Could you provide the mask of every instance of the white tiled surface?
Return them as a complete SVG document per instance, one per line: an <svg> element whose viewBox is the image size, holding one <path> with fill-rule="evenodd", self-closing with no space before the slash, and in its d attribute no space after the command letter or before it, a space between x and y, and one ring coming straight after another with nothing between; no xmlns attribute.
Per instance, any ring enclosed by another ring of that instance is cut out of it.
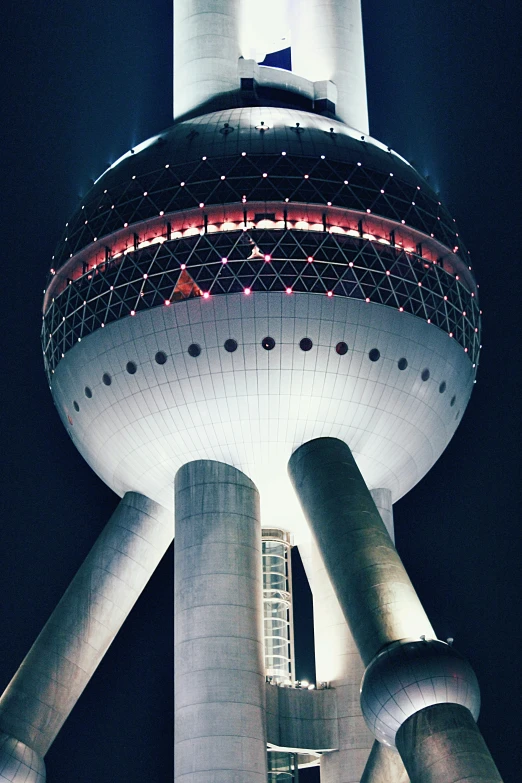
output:
<svg viewBox="0 0 522 783"><path fill-rule="evenodd" d="M173 506L173 475L182 464L195 459L216 459L240 468L255 481L261 491L264 525L279 525L298 533L304 523L287 476L286 464L293 450L307 440L321 436L339 437L348 443L369 487L389 487L395 502L421 479L439 457L452 436L469 399L474 377L471 363L461 347L439 329L403 312L350 299L307 294L252 293L197 299L139 313L96 331L67 353L54 375L53 392L58 410L77 447L94 470L120 495L135 489L166 506ZM259 344L267 334L274 338L277 346L268 353ZM222 346L230 336L238 342L238 351L229 355ZM299 340L309 336L315 344L310 352L300 351ZM344 339L350 348L345 356L336 355L335 344ZM194 360L186 350L194 342L201 345L201 355ZM168 362L161 367L153 359L159 349L168 354ZM137 363L138 373L129 376L124 367L129 360ZM368 359L370 349L378 348L382 357L375 363ZM408 370L398 371L397 360L406 356ZM105 371L113 376L109 388L100 379ZM421 381L422 369L430 368L430 380ZM92 388L93 399L85 398L84 386ZM442 380L448 385L444 394L438 392ZM79 414L73 409L73 399L81 405Z"/></svg>

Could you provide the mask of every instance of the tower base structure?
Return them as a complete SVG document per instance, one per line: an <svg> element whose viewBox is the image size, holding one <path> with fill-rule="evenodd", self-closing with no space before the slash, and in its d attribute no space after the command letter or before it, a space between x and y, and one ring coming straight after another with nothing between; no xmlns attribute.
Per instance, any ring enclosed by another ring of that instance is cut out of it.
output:
<svg viewBox="0 0 522 783"><path fill-rule="evenodd" d="M478 684L470 665L455 651L437 639L403 566L361 474L346 443L333 438L320 438L303 445L294 452L289 464L289 472L340 604L364 663L367 667L361 688L361 704L366 723L376 738L386 745L396 746L412 783L453 783L464 780L498 783L501 779L475 722L480 704Z"/></svg>

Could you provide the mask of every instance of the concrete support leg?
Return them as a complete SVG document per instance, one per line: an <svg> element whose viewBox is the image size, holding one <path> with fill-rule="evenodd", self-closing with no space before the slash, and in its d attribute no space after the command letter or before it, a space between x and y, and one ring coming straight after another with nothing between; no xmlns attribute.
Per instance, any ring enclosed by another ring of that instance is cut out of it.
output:
<svg viewBox="0 0 522 783"><path fill-rule="evenodd" d="M364 666L318 549L314 543L311 558L313 594L316 670L317 682L327 681L336 690L338 714L339 750L321 756L321 783L358 783L375 739L366 726L360 707L360 685L364 671Z"/></svg>
<svg viewBox="0 0 522 783"><path fill-rule="evenodd" d="M244 474L226 464L210 461L196 461L183 466L176 476L175 619L175 763L174 780L182 783L267 783L267 768L263 650L261 556L261 534L258 491Z"/></svg>
<svg viewBox="0 0 522 783"><path fill-rule="evenodd" d="M400 755L394 748L391 748L375 740L363 774L359 783L409 783L409 778Z"/></svg>
<svg viewBox="0 0 522 783"><path fill-rule="evenodd" d="M437 640L348 446L344 442L330 438L321 438L303 445L293 454L289 464L289 472L345 617L366 667L362 688L361 706L367 725L382 743L397 746L412 783L454 783L458 780L499 782L498 773L473 719L478 713L480 698L476 678L469 664L452 648ZM452 727L431 728L428 720L433 706L438 707L434 714L443 722L451 717ZM460 778L449 776L442 760L445 754L452 757L447 767L459 769ZM463 734L451 745L448 734L457 730ZM424 750L419 750L429 733L431 746L426 742ZM480 739L480 752L471 746ZM437 758L441 759L437 769L431 769Z"/></svg>
<svg viewBox="0 0 522 783"><path fill-rule="evenodd" d="M370 663L379 650L398 639L417 638L424 636L429 639L435 638L434 632L348 447L344 442L331 438L321 438L306 443L294 452L289 463L290 475L336 594L365 665Z"/></svg>
<svg viewBox="0 0 522 783"><path fill-rule="evenodd" d="M416 713L403 723L397 734L396 743L407 770L413 783L457 783L463 781L467 783L501 783L501 777L477 726L470 713L466 708L456 704L438 704L426 708Z"/></svg>
<svg viewBox="0 0 522 783"><path fill-rule="evenodd" d="M0 700L0 730L11 739L2 740L0 753L24 756L19 760L32 770L27 780L41 782L45 775L43 764L38 758L46 753L171 542L173 537L173 521L170 513L144 496L127 492ZM19 778L5 778L11 781Z"/></svg>

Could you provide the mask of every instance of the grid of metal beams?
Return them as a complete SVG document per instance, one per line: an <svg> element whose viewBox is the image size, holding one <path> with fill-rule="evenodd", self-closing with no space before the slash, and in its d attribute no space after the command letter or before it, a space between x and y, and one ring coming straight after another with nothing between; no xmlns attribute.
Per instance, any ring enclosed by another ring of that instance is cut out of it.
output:
<svg viewBox="0 0 522 783"><path fill-rule="evenodd" d="M166 160L162 168L134 174L124 181L116 176L117 169L105 176L92 188L68 223L55 253L53 264L56 270L83 248L125 226L160 215L205 206L258 201L328 205L375 214L409 226L435 238L452 250L455 246L468 266L468 255L459 238L455 222L437 196L419 177L419 184L407 183L391 172L374 170L356 161L340 161L326 158L285 154L275 155L245 155L198 160L175 164Z"/></svg>
<svg viewBox="0 0 522 783"><path fill-rule="evenodd" d="M271 229L223 232L186 237L132 252L116 260L111 259L69 284L51 304L43 319L42 340L46 369L49 379L60 360L80 339L114 321L156 306L176 306L176 301L191 297L241 293L254 295L258 291L284 292L291 295L303 292L326 296L343 296L394 308L421 318L442 330L461 345L474 365L478 364L480 341L480 314L476 297L454 276L412 252L366 239L321 232Z"/></svg>

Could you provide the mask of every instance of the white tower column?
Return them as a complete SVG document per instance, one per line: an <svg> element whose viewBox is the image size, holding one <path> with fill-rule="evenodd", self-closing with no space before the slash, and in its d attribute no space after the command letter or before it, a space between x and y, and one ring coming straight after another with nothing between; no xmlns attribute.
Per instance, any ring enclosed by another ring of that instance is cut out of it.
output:
<svg viewBox="0 0 522 783"><path fill-rule="evenodd" d="M19 777L4 777L11 782L42 781L45 774L41 759L48 750L171 542L173 537L173 521L170 512L142 495L130 491L125 495L4 693L0 700L0 730L8 739L0 737L0 782L2 778L2 764L8 756L20 758ZM23 763L34 771L27 778L23 776Z"/></svg>
<svg viewBox="0 0 522 783"><path fill-rule="evenodd" d="M360 0L293 0L292 27L292 71L312 81L330 80L337 86L338 94L336 113L343 122L365 134L369 133L361 8Z"/></svg>
<svg viewBox="0 0 522 783"><path fill-rule="evenodd" d="M179 118L217 96L239 89L238 62L240 51L239 36L240 14L240 0L174 0L174 119Z"/></svg>
<svg viewBox="0 0 522 783"><path fill-rule="evenodd" d="M174 780L181 783L265 783L267 779L261 559L261 534L258 493L254 484L238 470L223 463L212 461L196 461L185 465L177 472L175 486L176 530L175 563L175 757Z"/></svg>

